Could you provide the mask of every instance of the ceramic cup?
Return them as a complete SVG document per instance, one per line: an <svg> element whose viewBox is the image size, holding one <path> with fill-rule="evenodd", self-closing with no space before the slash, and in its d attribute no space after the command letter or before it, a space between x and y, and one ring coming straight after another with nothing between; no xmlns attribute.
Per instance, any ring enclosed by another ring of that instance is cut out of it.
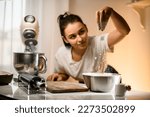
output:
<svg viewBox="0 0 150 117"><path fill-rule="evenodd" d="M121 83L120 84L116 84L115 87L115 96L122 97L124 97L126 92L126 85Z"/></svg>

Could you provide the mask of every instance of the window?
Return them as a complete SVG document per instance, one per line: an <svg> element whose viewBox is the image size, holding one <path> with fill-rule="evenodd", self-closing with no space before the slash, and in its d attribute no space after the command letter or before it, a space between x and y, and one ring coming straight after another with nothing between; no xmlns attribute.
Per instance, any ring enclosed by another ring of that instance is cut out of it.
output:
<svg viewBox="0 0 150 117"><path fill-rule="evenodd" d="M21 41L20 30L20 26L21 20L24 14L25 10L25 0L0 0L0 34L0 66L0 70L3 70L12 71L13 62L12 61L12 56L14 51L22 50L24 48L21 44L22 39Z"/></svg>

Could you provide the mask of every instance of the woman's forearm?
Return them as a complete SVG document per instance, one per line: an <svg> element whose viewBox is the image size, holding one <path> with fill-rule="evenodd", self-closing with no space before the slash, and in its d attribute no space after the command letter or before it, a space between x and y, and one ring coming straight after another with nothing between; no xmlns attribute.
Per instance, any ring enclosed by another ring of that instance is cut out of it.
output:
<svg viewBox="0 0 150 117"><path fill-rule="evenodd" d="M123 36L127 35L130 31L130 27L129 26L122 16L120 16L117 12L112 9L111 18L114 24L114 25L116 28L122 35Z"/></svg>

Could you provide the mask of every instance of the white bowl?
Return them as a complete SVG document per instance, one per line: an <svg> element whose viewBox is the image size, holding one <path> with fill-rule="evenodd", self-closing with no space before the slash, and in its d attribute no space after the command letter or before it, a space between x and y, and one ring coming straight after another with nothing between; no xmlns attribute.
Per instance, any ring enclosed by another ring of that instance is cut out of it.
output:
<svg viewBox="0 0 150 117"><path fill-rule="evenodd" d="M120 78L121 78L119 74L113 73L99 73L95 72L97 73L84 73L82 74L84 78L85 83L90 90L93 91L108 92L112 90L113 88L114 90L115 84L119 84L120 82Z"/></svg>

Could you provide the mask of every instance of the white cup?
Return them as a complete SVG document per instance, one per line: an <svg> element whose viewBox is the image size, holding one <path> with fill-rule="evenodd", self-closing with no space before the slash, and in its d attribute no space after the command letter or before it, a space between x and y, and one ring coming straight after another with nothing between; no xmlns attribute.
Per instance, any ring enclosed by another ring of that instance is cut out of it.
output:
<svg viewBox="0 0 150 117"><path fill-rule="evenodd" d="M122 75L118 74L113 76L115 77L114 84L115 84L111 92L114 94L115 94L115 85L116 85L120 84L121 80L121 76Z"/></svg>
<svg viewBox="0 0 150 117"><path fill-rule="evenodd" d="M116 84L115 87L115 96L122 97L124 97L126 92L126 85L121 83L120 84Z"/></svg>

